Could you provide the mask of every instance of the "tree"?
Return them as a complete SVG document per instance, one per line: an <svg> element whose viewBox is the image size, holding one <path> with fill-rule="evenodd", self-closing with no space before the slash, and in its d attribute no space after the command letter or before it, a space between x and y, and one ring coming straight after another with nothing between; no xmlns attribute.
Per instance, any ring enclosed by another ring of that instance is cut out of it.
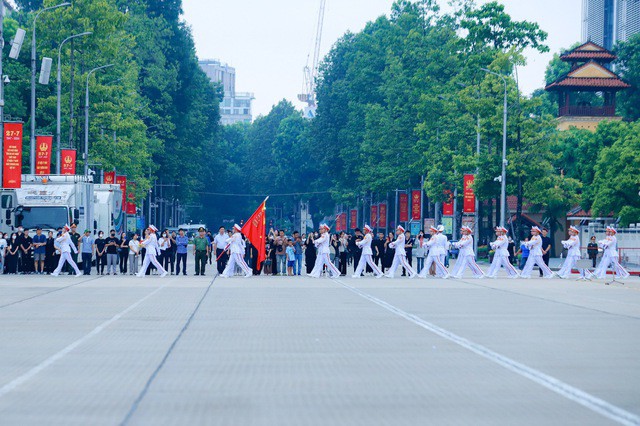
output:
<svg viewBox="0 0 640 426"><path fill-rule="evenodd" d="M616 45L615 51L618 56L616 63L618 70L622 76L632 87L621 92L619 95L618 109L625 118L630 121L635 121L640 119L640 34L636 34L627 41Z"/></svg>

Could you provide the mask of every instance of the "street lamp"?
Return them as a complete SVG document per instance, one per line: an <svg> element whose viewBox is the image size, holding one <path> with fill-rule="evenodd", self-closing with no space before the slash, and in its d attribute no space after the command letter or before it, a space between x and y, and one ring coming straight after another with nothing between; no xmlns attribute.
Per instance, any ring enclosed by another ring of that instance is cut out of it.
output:
<svg viewBox="0 0 640 426"><path fill-rule="evenodd" d="M506 156L507 130L507 81L504 75L482 67L481 70L487 73L495 75L501 78L504 84L504 94L503 117L503 136L502 159L502 173L500 178L501 184L501 205L500 226L505 227L506 199L506 167L507 163Z"/></svg>
<svg viewBox="0 0 640 426"><path fill-rule="evenodd" d="M60 4L42 9L36 13L33 23L32 37L31 62L31 117L30 152L30 173L35 175L35 131L36 109L36 21L40 14L46 11L72 5L68 1Z"/></svg>
<svg viewBox="0 0 640 426"><path fill-rule="evenodd" d="M61 171L60 161L61 159L61 50L64 44L68 41L75 38L92 34L92 32L85 32L77 34L68 37L61 42L58 49L57 76L57 110L56 133L56 146L57 152L56 159L56 173L60 175Z"/></svg>
<svg viewBox="0 0 640 426"><path fill-rule="evenodd" d="M116 64L109 64L99 67L97 67L89 71L87 75L86 82L85 112L85 130L84 153L83 157L84 161L84 175L88 177L88 162L89 128L89 81L91 74L97 71L114 66Z"/></svg>

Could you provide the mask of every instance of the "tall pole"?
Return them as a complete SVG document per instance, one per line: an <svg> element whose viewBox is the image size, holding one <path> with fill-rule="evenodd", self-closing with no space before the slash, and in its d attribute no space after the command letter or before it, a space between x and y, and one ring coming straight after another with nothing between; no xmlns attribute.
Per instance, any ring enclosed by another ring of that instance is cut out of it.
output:
<svg viewBox="0 0 640 426"><path fill-rule="evenodd" d="M474 252L477 253L477 248L479 243L480 229L479 203L477 195L475 198L475 216L474 239ZM479 159L480 152L481 136L480 118L480 114L478 112L477 117L477 134L476 149L476 153ZM476 177L479 173L479 168L477 165L476 170Z"/></svg>
<svg viewBox="0 0 640 426"><path fill-rule="evenodd" d="M89 81L91 74L99 70L107 68L112 66L115 64L106 65L92 69L87 75L86 83L85 104L85 131L84 152L83 156L84 164L84 175L88 177L88 157L89 135Z"/></svg>
<svg viewBox="0 0 640 426"><path fill-rule="evenodd" d="M4 187L3 186L3 156L4 148L3 150L4 128L4 114L3 116L5 102L4 97L4 84L3 71L2 54L4 47L3 21L4 17L4 0L0 0L0 188Z"/></svg>
<svg viewBox="0 0 640 426"><path fill-rule="evenodd" d="M33 25L31 45L31 102L30 149L30 173L35 175L35 132L36 110L36 25L37 19L41 13L62 7L71 5L71 3L66 2L50 7L44 8L37 12L34 18Z"/></svg>
<svg viewBox="0 0 640 426"><path fill-rule="evenodd" d="M501 189L501 203L500 226L505 227L506 202L506 167L507 163L506 156L507 134L507 120L508 116L507 107L507 81L504 75L498 73L484 68L480 68L485 72L498 76L503 80L504 86L503 124L503 136L502 159Z"/></svg>
<svg viewBox="0 0 640 426"><path fill-rule="evenodd" d="M56 157L56 173L59 174L61 173L61 102L61 49L66 42L77 37L84 36L92 34L92 32L83 32L85 33L76 34L68 37L60 43L58 50L57 73L57 103L56 126L56 148L57 152Z"/></svg>

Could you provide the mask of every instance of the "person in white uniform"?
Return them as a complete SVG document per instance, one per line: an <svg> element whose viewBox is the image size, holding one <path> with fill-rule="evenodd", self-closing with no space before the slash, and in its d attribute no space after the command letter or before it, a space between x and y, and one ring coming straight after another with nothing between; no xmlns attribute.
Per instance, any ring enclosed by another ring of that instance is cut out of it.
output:
<svg viewBox="0 0 640 426"><path fill-rule="evenodd" d="M489 278L496 278L496 276L501 267L503 267L511 279L519 277L519 273L510 262L508 249L509 241L506 235L508 231L505 227L497 226L495 230L497 237L495 241L490 243L490 247L494 250L494 256L489 270L486 275Z"/></svg>
<svg viewBox="0 0 640 426"><path fill-rule="evenodd" d="M472 235L473 231L467 226L462 226L461 231L463 235L460 240L452 245L460 250L456 263L451 273L451 277L458 279L461 278L467 265L476 278L484 278L484 274L481 269L477 264L475 260L475 254L473 250L474 245Z"/></svg>
<svg viewBox="0 0 640 426"><path fill-rule="evenodd" d="M600 263L594 272L595 277L601 279L606 277L607 269L610 267L619 278L623 279L629 277L630 273L622 267L619 262L619 256L617 248L617 239L615 235L617 233L616 229L610 226L607 226L605 239L598 241L598 245L603 249L603 255Z"/></svg>
<svg viewBox="0 0 640 426"><path fill-rule="evenodd" d="M70 264L76 273L75 277L80 277L81 273L77 265L71 256L72 249L77 254L77 249L73 243L69 235L70 228L68 224L66 224L63 229L62 233L60 237L56 238L56 244L59 248L61 256L58 263L57 267L51 275L54 276L58 276L62 270L64 266L65 262Z"/></svg>
<svg viewBox="0 0 640 426"><path fill-rule="evenodd" d="M446 279L449 279L449 274L443 262L446 254L446 246L442 246L442 240L439 236L438 228L431 226L430 229L431 236L429 240L427 240L422 243L424 248L429 250L425 262L424 267L418 275L421 278L426 278L432 264L435 264L436 270L436 276ZM446 242L446 237L444 241Z"/></svg>
<svg viewBox="0 0 640 426"><path fill-rule="evenodd" d="M362 249L362 253L359 262L352 278L360 278L362 273L364 269L367 264L371 267L376 278L381 278L383 274L376 264L373 262L371 245L372 241L373 229L369 225L365 225L364 228L365 234L363 239L359 241L356 241L356 245Z"/></svg>
<svg viewBox="0 0 640 426"><path fill-rule="evenodd" d="M247 265L244 259L246 244L242 237L241 228L238 224L235 224L233 228L233 234L227 241L229 248L230 256L226 266L223 272L220 276L223 278L228 278L234 275L237 267L243 271L245 277L251 277L253 273L252 269Z"/></svg>
<svg viewBox="0 0 640 426"><path fill-rule="evenodd" d="M544 278L551 278L555 275L545 263L542 256L542 240L540 236L541 231L538 226L531 227L531 234L532 236L529 241L524 244L530 249L530 253L526 263L521 273L521 277L526 279L530 278L534 266L537 265L542 270Z"/></svg>
<svg viewBox="0 0 640 426"><path fill-rule="evenodd" d="M396 229L396 241L389 243L390 247L395 249L395 253L392 264L388 271L386 276L393 279L396 271L401 265L405 270L411 279L416 276L416 272L409 264L406 258L405 241L406 241L405 234L405 230L400 224Z"/></svg>
<svg viewBox="0 0 640 426"><path fill-rule="evenodd" d="M560 270L557 274L559 277L564 279L569 278L577 262L581 257L580 247L579 230L573 226L570 226L568 231L569 235L569 239L561 241L562 245L567 249L567 256Z"/></svg>
<svg viewBox="0 0 640 426"><path fill-rule="evenodd" d="M160 264L156 258L159 252L158 240L156 235L157 229L154 225L150 225L148 229L148 236L139 244L146 249L145 256L141 269L136 275L138 278L144 277L150 264L153 264L161 274L160 277L163 277L167 275L167 271Z"/></svg>
<svg viewBox="0 0 640 426"><path fill-rule="evenodd" d="M316 264L310 274L307 275L314 278L320 278L324 267L326 266L331 278L340 276L340 272L336 266L331 262L330 255L330 245L329 226L325 224L321 224L319 229L320 235L317 239L314 240L314 244L317 250Z"/></svg>

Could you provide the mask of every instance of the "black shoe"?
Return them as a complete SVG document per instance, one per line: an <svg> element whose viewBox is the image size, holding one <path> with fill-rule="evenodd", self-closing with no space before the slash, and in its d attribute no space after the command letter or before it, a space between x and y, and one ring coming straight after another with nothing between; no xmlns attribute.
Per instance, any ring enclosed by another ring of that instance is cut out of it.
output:
<svg viewBox="0 0 640 426"><path fill-rule="evenodd" d="M199 273L195 273L196 276L201 275Z"/></svg>

